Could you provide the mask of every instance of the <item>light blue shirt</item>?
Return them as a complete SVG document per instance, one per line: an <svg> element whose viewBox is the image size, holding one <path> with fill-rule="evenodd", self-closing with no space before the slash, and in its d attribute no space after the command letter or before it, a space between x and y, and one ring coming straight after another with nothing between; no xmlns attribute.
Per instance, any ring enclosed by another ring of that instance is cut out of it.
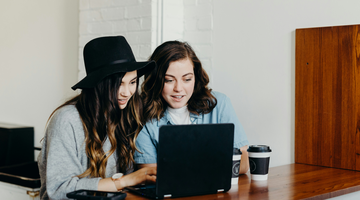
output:
<svg viewBox="0 0 360 200"><path fill-rule="evenodd" d="M210 113L197 115L190 112L190 120L192 124L203 124L226 123L233 123L235 127L234 134L234 147L239 148L249 144L244 130L237 116L229 98L226 95L219 92L211 92L216 97L217 101L217 105L215 107ZM166 110L163 116L159 121L155 119L148 121L139 134L136 140L136 146L141 153L140 154L137 150L134 155L136 163L140 164L157 163L157 152L159 133L159 127L163 125L174 125L174 124L167 110Z"/></svg>

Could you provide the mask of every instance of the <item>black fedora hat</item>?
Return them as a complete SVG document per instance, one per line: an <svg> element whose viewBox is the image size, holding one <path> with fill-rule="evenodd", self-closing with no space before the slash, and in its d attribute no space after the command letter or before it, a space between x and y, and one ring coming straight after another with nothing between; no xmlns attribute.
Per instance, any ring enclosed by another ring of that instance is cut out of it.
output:
<svg viewBox="0 0 360 200"><path fill-rule="evenodd" d="M106 77L113 74L121 72L128 72L132 71L137 70L138 77L142 76L147 72L152 70L156 65L154 61L136 62L136 61L130 46L126 40L123 36L108 36L96 38L90 41L85 45L83 53L84 61L87 76L73 86L72 89L75 90L78 88L82 89L87 88L92 88L98 84L102 80Z"/></svg>

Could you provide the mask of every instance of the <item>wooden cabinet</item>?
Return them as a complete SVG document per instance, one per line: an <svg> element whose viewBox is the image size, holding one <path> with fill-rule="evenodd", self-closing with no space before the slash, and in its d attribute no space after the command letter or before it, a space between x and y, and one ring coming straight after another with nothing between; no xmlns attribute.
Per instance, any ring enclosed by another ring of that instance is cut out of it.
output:
<svg viewBox="0 0 360 200"><path fill-rule="evenodd" d="M299 163L355 170L360 170L360 53L360 25L351 25L347 26L342 26L296 29L295 104L295 162Z"/></svg>

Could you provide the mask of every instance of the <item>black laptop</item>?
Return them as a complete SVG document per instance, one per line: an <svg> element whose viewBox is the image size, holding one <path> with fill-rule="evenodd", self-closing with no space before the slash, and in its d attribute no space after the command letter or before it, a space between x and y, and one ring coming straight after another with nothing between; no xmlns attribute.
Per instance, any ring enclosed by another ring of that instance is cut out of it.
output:
<svg viewBox="0 0 360 200"><path fill-rule="evenodd" d="M220 192L227 192L231 187L232 163L234 128L234 124L228 123L226 124L203 124L181 125L169 125L161 126L159 132L159 142L157 152L157 178L156 185L143 185L130 187L126 188L130 191L152 199L160 199L168 197L177 197L210 194Z"/></svg>

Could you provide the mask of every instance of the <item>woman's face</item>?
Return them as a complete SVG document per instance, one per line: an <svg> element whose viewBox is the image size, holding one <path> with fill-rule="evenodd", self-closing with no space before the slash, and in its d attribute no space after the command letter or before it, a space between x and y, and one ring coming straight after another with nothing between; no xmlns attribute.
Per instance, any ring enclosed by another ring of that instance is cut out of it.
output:
<svg viewBox="0 0 360 200"><path fill-rule="evenodd" d="M135 70L136 71L129 72L128 71L122 79L122 80L118 93L118 104L120 108L120 109L124 109L127 105L128 102L132 96L135 92L137 87L137 71Z"/></svg>
<svg viewBox="0 0 360 200"><path fill-rule="evenodd" d="M170 62L169 66L166 72L165 77L164 87L162 92L162 96L171 108L180 108L186 105L192 95L194 90L195 80L194 67L192 61L188 58L181 60Z"/></svg>

